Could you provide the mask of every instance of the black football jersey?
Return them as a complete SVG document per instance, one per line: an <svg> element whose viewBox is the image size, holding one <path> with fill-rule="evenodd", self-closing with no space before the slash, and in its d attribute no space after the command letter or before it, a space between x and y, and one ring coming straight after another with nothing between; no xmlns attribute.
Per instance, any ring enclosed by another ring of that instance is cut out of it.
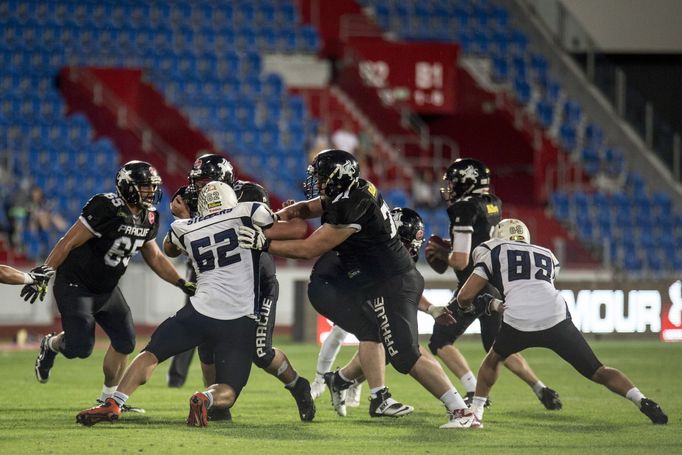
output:
<svg viewBox="0 0 682 455"><path fill-rule="evenodd" d="M337 226L354 228L358 231L333 249L338 253L347 276L361 287L385 278L406 272L415 266L408 252L403 246L397 233L397 228L388 208L377 188L370 182L360 179L358 185L341 194L331 201L324 204L321 222Z"/></svg>
<svg viewBox="0 0 682 455"><path fill-rule="evenodd" d="M70 252L66 259L58 269L58 273L68 280L94 293L110 293L116 286L120 278L125 272L129 261L147 241L153 241L156 237L159 225L159 216L155 209L143 209L136 218L122 199L115 193L104 193L93 196L83 208L79 220L96 236Z"/></svg>
<svg viewBox="0 0 682 455"><path fill-rule="evenodd" d="M480 194L466 197L456 202L447 209L450 220L450 233L452 242L454 233L472 233L471 251L480 244L490 239L493 228L500 222L502 205L501 200L496 196L492 194ZM470 256L470 262L464 270L455 272L461 286L466 281L473 269L473 264Z"/></svg>

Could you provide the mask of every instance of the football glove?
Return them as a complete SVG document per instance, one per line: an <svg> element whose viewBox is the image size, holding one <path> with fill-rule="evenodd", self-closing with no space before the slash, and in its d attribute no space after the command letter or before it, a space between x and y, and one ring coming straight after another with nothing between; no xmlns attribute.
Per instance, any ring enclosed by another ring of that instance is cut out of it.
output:
<svg viewBox="0 0 682 455"><path fill-rule="evenodd" d="M452 316L452 312L445 306L434 305L430 304L427 310L427 313L430 314L439 325L450 325L456 322L455 318Z"/></svg>
<svg viewBox="0 0 682 455"><path fill-rule="evenodd" d="M271 240L266 237L260 227L254 225L254 227L240 226L238 230L238 242L240 247L260 251L267 251L269 247Z"/></svg>
<svg viewBox="0 0 682 455"><path fill-rule="evenodd" d="M457 298L458 294L456 291L448 303L447 308L454 314L472 314L476 313L476 305L473 303L465 307L461 306Z"/></svg>
<svg viewBox="0 0 682 455"><path fill-rule="evenodd" d="M494 296L488 293L484 293L479 295L475 298L474 305L476 307L483 308L486 315L490 315L492 311L498 312L502 312L506 307L503 301L494 297Z"/></svg>
<svg viewBox="0 0 682 455"><path fill-rule="evenodd" d="M33 304L38 297L42 302L46 294L47 288L47 282L42 282L40 283L28 284L23 287L21 291L20 295L27 303L30 299L30 303Z"/></svg>
<svg viewBox="0 0 682 455"><path fill-rule="evenodd" d="M177 281L176 286L179 288L186 294L190 296L194 296L197 288L196 283L185 280L181 278Z"/></svg>
<svg viewBox="0 0 682 455"><path fill-rule="evenodd" d="M50 278L55 274L55 270L53 268L43 264L33 269L28 273L29 277L33 280L31 284L38 283L43 284L47 284Z"/></svg>

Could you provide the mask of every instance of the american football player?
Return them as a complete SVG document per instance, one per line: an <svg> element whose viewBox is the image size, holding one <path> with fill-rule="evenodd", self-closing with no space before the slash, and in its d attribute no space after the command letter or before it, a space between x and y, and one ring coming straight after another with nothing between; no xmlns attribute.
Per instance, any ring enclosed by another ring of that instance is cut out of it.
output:
<svg viewBox="0 0 682 455"><path fill-rule="evenodd" d="M470 257L472 250L483 242L489 240L492 230L500 220L502 202L499 198L490 192L490 170L483 162L469 158L461 158L454 161L444 173L441 194L448 205L447 211L450 221L450 249L447 250L430 241L426 248L426 255L428 263L446 263L454 269L459 284L463 284L471 274L473 267ZM464 357L453 344L465 331L474 320L478 318L480 322L483 347L488 352L497 334L500 318L497 312L486 311L485 306L480 305L465 314L459 311L457 306L451 306L457 323L447 326L435 324L429 343L429 348L433 354L439 356L453 373L457 375L467 391L467 402L470 403L476 387L476 379ZM505 361L506 366L528 384L545 407L551 410L561 409L562 404L557 393L543 384L520 354L514 354ZM489 284L483 292L496 295L498 291ZM438 272L443 274L444 270L433 267Z"/></svg>
<svg viewBox="0 0 682 455"><path fill-rule="evenodd" d="M197 202L198 194L205 184L211 181L219 181L233 187L235 179L234 167L224 156L217 154L205 153L198 157L189 171L187 176L188 182L187 186L180 187L173 196L171 200L171 212L176 218L183 219L191 218L197 215ZM171 359L167 376L168 387L180 387L185 383L194 353L194 347L186 352L180 353ZM196 273L191 264L191 260L188 260L186 279L192 282L196 282ZM189 304L189 296L186 300L185 305Z"/></svg>
<svg viewBox="0 0 682 455"><path fill-rule="evenodd" d="M187 424L191 426L208 426L208 410L215 406L221 408L232 408L249 376L255 347L256 311L258 300L257 281L259 253L239 247L237 240L237 228L243 224L256 225L268 230L275 222L275 217L267 205L256 202L239 203L233 189L225 182L209 182L200 191L197 201L198 217L174 220L164 240L164 251L172 257L186 253L191 259L198 276L196 294L191 298L190 305L185 306L158 326L148 344L126 370L116 391L103 405L81 411L77 416L77 422L89 426L104 421L116 421L120 417L121 408L136 389L148 381L158 364L172 356L202 344L212 345L215 365L215 382L190 397Z"/></svg>
<svg viewBox="0 0 682 455"><path fill-rule="evenodd" d="M175 268L161 252L155 241L159 223L159 216L154 206L161 197L161 178L154 167L143 161L130 161L122 166L116 176L116 193L95 194L82 209L82 214L65 235L57 243L43 265L34 269L31 273L41 273L49 269L55 269L54 294L61 317L63 331L58 334L52 333L43 337L35 366L35 376L40 383L47 383L58 352L67 358L88 358L92 352L95 341L95 324L101 325L111 342L104 359L104 385L99 400L103 401L113 393L125 368L127 357L135 348L135 332L130 309L117 285L132 256L140 251L145 261L158 276L189 294L194 294L195 285L181 278ZM26 284L21 293L25 300L44 299L48 280L40 279L37 283Z"/></svg>
<svg viewBox="0 0 682 455"><path fill-rule="evenodd" d="M321 226L307 238L300 240L279 241L270 239L259 228L241 227L239 234L240 245L257 250L268 250L271 254L292 258L311 259L333 250L339 255L343 272L351 281L363 301L370 301L379 325L379 335L371 324L366 324L366 336L360 346L360 361L365 366L365 359L381 361L385 349L390 363L401 373L410 374L445 405L450 419L442 428L460 428L476 420L437 362L419 348L417 336L417 308L424 282L409 254L400 241L393 218L378 189L371 183L359 177L359 165L355 157L346 151L332 149L319 152L308 168L308 176L304 188L308 200L293 204L277 212L282 219L321 217ZM368 374L379 370L365 369L365 374L370 385L370 414L382 412L382 405L389 405L390 392L382 385L374 387L375 379Z"/></svg>
<svg viewBox="0 0 682 455"><path fill-rule="evenodd" d="M472 251L474 269L457 294L456 303L464 312L474 307L474 300L483 296L487 302L502 311L502 323L492 347L483 361L478 374L478 381L472 407L478 419L482 421L486 401L490 391L497 379L500 363L513 354L531 347L544 347L552 350L587 378L630 400L655 424L667 424L668 417L656 402L645 397L622 371L602 365L580 332L573 323L565 301L553 284L559 269L559 262L550 250L530 243L530 231L522 221L515 219L504 219L498 224L491 240L482 243ZM501 291L501 299L495 299L491 294L481 294L489 282Z"/></svg>
<svg viewBox="0 0 682 455"><path fill-rule="evenodd" d="M267 253L261 253L259 261L259 305L255 341L255 346L253 362L257 366L280 380L293 396L297 404L300 420L305 421L310 421L314 419L316 409L311 395L310 384L306 378L299 375L284 352L272 346L272 338L276 317L276 306L279 294L279 284L277 280L274 259ZM254 182L237 180L234 184L234 189L239 202L260 202L270 207L269 196L265 188ZM204 344L198 348L204 374L204 381L207 386L215 382L214 350L212 345ZM208 420L230 420L229 409L225 408L214 407L209 410ZM293 237L301 237L305 232L292 232Z"/></svg>

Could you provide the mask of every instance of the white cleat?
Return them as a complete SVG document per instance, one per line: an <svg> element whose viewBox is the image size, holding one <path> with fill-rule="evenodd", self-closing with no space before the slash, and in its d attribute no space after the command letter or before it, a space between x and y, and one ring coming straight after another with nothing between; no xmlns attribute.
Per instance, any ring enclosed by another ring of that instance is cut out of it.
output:
<svg viewBox="0 0 682 455"><path fill-rule="evenodd" d="M358 383L348 388L346 398L346 405L352 407L359 407L361 399L362 383Z"/></svg>
<svg viewBox="0 0 682 455"><path fill-rule="evenodd" d="M334 372L329 372L324 375L325 382L330 392L332 405L338 415L343 417L347 416L346 402L347 388L342 388L344 384L339 384L339 380Z"/></svg>
<svg viewBox="0 0 682 455"><path fill-rule="evenodd" d="M467 408L459 409L452 412L447 411L449 420L447 423L440 426L441 429L462 428L466 428L479 429L483 428L482 422L477 418L472 410Z"/></svg>
<svg viewBox="0 0 682 455"><path fill-rule="evenodd" d="M314 400L315 400L321 396L324 392L326 387L326 385L323 378L316 378L311 384L311 395Z"/></svg>

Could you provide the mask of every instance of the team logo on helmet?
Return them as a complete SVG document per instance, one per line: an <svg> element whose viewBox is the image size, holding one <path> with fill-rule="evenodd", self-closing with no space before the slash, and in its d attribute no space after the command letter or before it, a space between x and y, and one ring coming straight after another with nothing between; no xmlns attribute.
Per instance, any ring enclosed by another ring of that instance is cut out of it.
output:
<svg viewBox="0 0 682 455"><path fill-rule="evenodd" d="M478 179L479 175L478 171L473 165L469 165L464 169L460 171L460 175L462 176L462 181L471 180L475 182Z"/></svg>
<svg viewBox="0 0 682 455"><path fill-rule="evenodd" d="M348 160L344 163L337 166L337 170L339 177L348 176L352 179L358 170L356 165L359 163Z"/></svg>

